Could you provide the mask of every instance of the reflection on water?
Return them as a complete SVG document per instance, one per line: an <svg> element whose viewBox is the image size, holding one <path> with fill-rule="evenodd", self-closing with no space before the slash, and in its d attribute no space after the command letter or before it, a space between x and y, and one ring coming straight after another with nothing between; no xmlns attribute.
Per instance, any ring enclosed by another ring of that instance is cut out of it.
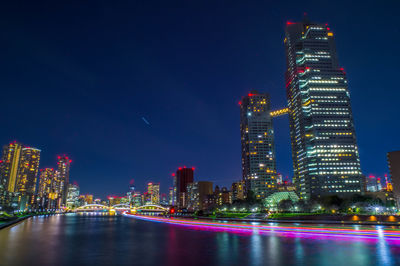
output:
<svg viewBox="0 0 400 266"><path fill-rule="evenodd" d="M117 216L86 214L69 214L44 217L34 217L12 227L0 230L0 265L7 265L156 265L286 265L290 264L309 265L400 265L400 243L386 241L382 238L375 241L351 241L333 238L306 238L298 236L287 237L273 232L267 233L261 233L256 230L252 232L233 233L221 230L205 230L176 225L145 221Z"/></svg>

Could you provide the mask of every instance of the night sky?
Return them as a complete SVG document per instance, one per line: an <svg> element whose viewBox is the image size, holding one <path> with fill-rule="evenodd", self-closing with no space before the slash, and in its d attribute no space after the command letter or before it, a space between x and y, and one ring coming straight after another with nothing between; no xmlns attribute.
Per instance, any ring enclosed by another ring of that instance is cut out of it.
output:
<svg viewBox="0 0 400 266"><path fill-rule="evenodd" d="M161 182L161 190L165 192L172 184L171 175L178 166L196 166L195 179L215 181L219 185L229 186L234 181L241 179L241 162L238 100L253 88L270 93L274 110L286 106L284 74L286 64L283 43L285 22L302 20L302 13L306 11L311 20L329 24L335 35L340 64L347 72L363 173L383 174L387 172L386 152L400 149L399 64L400 25L398 15L399 6L398 1L349 1L317 1L306 4L301 1L185 1L120 1L66 2L9 1L8 6L3 2L0 11L1 38L0 47L1 126L0 131L0 145L16 140L42 150L41 167L55 167L57 154L67 154L73 159L70 179L80 185L82 193L91 193L100 198L110 194L119 195L126 193L129 183L133 178L138 190L143 191L147 181ZM275 136L278 172L292 176L292 168L288 118L280 117L275 120Z"/></svg>

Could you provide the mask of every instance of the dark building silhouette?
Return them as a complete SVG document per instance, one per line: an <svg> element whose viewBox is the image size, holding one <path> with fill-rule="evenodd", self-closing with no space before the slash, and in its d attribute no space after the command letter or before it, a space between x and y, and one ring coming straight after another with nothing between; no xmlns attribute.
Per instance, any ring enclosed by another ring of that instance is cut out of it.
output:
<svg viewBox="0 0 400 266"><path fill-rule="evenodd" d="M391 179L393 188L393 193L397 203L398 204L400 200L400 151L391 151L393 152L388 152L387 157L390 174Z"/></svg>
<svg viewBox="0 0 400 266"><path fill-rule="evenodd" d="M179 209L180 208L186 208L187 206L187 186L189 183L193 183L194 179L194 168L187 168L185 167L181 168L180 166L176 172L177 201Z"/></svg>

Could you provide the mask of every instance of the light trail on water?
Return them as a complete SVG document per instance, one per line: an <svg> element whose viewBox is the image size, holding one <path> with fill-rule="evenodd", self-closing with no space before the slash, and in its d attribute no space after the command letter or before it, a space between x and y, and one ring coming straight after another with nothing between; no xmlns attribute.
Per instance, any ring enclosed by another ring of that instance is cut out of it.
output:
<svg viewBox="0 0 400 266"><path fill-rule="evenodd" d="M275 233L291 237L298 237L300 236L310 238L322 237L347 239L352 240L382 240L395 241L400 244L400 229L390 228L363 229L356 227L336 227L300 226L268 225L264 225L248 223L233 223L224 221L220 222L194 220L178 218L172 218L148 216L139 215L127 213L125 211L124 216L148 221L171 224L185 226L205 230L223 230L241 233L245 232L246 233L256 232L263 233Z"/></svg>

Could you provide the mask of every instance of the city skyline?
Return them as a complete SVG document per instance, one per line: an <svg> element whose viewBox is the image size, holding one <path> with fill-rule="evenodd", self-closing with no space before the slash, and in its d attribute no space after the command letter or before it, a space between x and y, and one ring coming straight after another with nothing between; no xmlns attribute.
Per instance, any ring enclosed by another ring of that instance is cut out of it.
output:
<svg viewBox="0 0 400 266"><path fill-rule="evenodd" d="M179 164L196 166L196 178L229 187L231 183L241 179L240 158L239 100L253 88L271 95L271 110L286 106L284 79L285 62L283 40L286 21L301 21L302 13L296 10L268 17L263 6L258 13L253 6L245 9L255 15L249 18L243 14L237 18L237 22L229 25L218 19L215 13L208 13L215 23L206 22L196 26L196 20L183 15L184 20L194 26L194 33L183 40L167 39L170 43L163 47L156 45L153 37L143 33L149 29L157 36L165 36L153 23L140 30L145 44L136 46L144 54L128 54L130 50L121 46L122 53L118 53L110 40L96 51L90 49L93 43L84 40L79 48L75 44L76 39L70 39L65 46L57 44L58 33L39 54L31 52L26 44L22 44L30 61L25 67L31 70L35 67L65 81L65 85L33 70L31 76L22 73L9 75L2 82L3 87L10 88L5 93L3 105L9 116L4 118L4 126L10 130L0 132L0 143L5 144L15 140L42 150L40 168L53 166L55 154L68 154L73 159L70 181L78 181L82 192L102 196L125 192L132 178L140 188L149 181L160 182L163 192L172 184L171 174ZM380 55L369 55L368 49L381 46L368 33L372 31L383 36L397 30L390 15L376 23L368 22L365 15L350 16L346 21L336 18L337 7L321 14L316 7L304 7L312 20L326 22L331 26L336 37L340 62L347 72L360 154L362 173L387 174L386 152L400 148L393 140L397 130L394 99L398 98L393 81L385 79L396 67L384 57L394 46L387 42ZM275 132L277 171L292 177L292 168L288 119L283 117L274 120ZM37 48L54 28L42 25L40 18L31 26L15 26L18 32L38 33L35 38L29 33L25 37L29 44ZM19 66L19 56L12 60L21 47L9 48L12 43L20 43L17 37L5 31L8 41L2 44L10 54L4 59L11 71ZM45 101L49 104L32 111L37 120L26 122L27 130L19 123L24 113L21 107L36 102ZM124 27L119 20L109 26L120 33L111 38L122 38L129 44L137 43L135 39L129 38L124 33L135 27L137 21ZM102 61L110 63L117 71L97 67L89 62L96 54L111 53L116 58L100 57ZM137 83L129 70L138 59L146 82ZM73 24L59 28L62 34L75 29L78 35L86 32ZM373 64L388 66L384 73L371 67L367 69L366 53ZM178 53L171 47L182 40L183 54L175 59L169 53ZM178 27L172 15L166 17L170 34ZM150 44L161 60L157 62L144 47ZM24 98L12 100L13 90L22 89ZM90 28L97 39L103 39L93 24ZM372 93L373 88L385 89L385 95ZM199 45L194 45L197 33L203 39ZM218 27L226 28L222 37L218 37ZM375 136L380 136L379 145L370 141ZM181 81L173 77L179 73L185 74ZM190 14L197 18L198 12L190 8ZM49 60L54 54L60 61L56 62ZM180 66L190 66L191 71L185 71ZM79 59L87 50L93 53ZM26 8L21 14L30 17ZM173 72L165 70L171 63ZM371 128L372 117L377 128ZM67 14L55 12L62 18ZM203 62L199 54L207 56ZM144 10L149 11L149 7L141 6ZM191 62L198 62L198 66L193 66ZM156 80L164 80L165 86ZM93 93L94 101L88 101ZM141 164L141 158L149 163ZM108 193L111 184L116 185ZM360 47L364 42L371 45ZM5 19L14 20L5 14ZM127 54L130 64L124 59ZM6 77L9 70L3 69ZM241 9L239 4L233 10ZM135 92L125 93L133 88ZM111 95L109 90L116 87ZM175 13L182 16L180 10ZM79 70L72 70L80 65Z"/></svg>

